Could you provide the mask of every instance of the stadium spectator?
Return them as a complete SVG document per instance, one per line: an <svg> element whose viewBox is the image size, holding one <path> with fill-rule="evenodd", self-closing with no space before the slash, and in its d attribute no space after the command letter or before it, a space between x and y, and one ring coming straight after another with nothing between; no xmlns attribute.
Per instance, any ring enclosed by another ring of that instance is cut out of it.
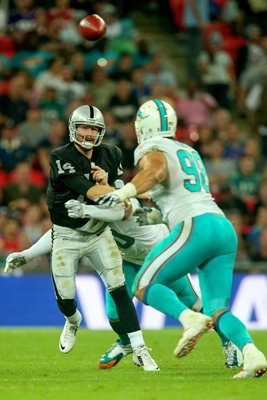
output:
<svg viewBox="0 0 267 400"><path fill-rule="evenodd" d="M235 194L237 196L245 202L247 207L247 212L250 214L254 212L254 208L257 201L257 195L261 177L260 175L256 170L256 165L255 161L252 157L248 156L244 156L239 159L238 164L238 168L235 172L235 169L232 169L233 173L231 177L228 180L229 185Z"/></svg>
<svg viewBox="0 0 267 400"><path fill-rule="evenodd" d="M232 118L231 113L227 110L222 108L218 108L213 112L212 117L212 124L213 132L214 136L218 138L224 142L227 138L228 130L229 125L232 120Z"/></svg>
<svg viewBox="0 0 267 400"><path fill-rule="evenodd" d="M226 132L226 136L224 144L224 157L229 158L237 159L243 156L245 151L245 135L243 134L241 126L237 123L237 122L233 121L229 123L228 128Z"/></svg>
<svg viewBox="0 0 267 400"><path fill-rule="evenodd" d="M116 67L116 68L112 74L110 74L111 79L115 80L116 81L124 79L125 80L131 80L132 73L134 65L133 58L131 54L129 53L124 53L120 55L120 58Z"/></svg>
<svg viewBox="0 0 267 400"><path fill-rule="evenodd" d="M211 127L207 126L201 126L197 131L197 136L194 144L194 148L198 151L205 162L210 158L211 152L211 148L214 137L214 135Z"/></svg>
<svg viewBox="0 0 267 400"><path fill-rule="evenodd" d="M26 116L26 111L30 104L30 95L33 95L32 88L29 86L30 82L27 78L27 74L18 72L11 78L7 94L0 95L0 119L8 118L12 120L16 123L19 123L25 120Z"/></svg>
<svg viewBox="0 0 267 400"><path fill-rule="evenodd" d="M183 17L183 26L187 35L187 67L187 71L188 77L198 77L199 70L196 67L196 61L198 57L204 46L204 30L210 19L209 0L204 0L200 2L193 0L189 0L184 2ZM178 10L173 12L179 12L179 8L175 9Z"/></svg>
<svg viewBox="0 0 267 400"><path fill-rule="evenodd" d="M246 43L237 50L236 59L236 76L238 81L242 72L246 69L253 63L253 59L255 58L255 54L262 54L263 57L263 52L260 45L261 33L261 28L257 25L252 24L247 26L244 30L244 34L246 38Z"/></svg>
<svg viewBox="0 0 267 400"><path fill-rule="evenodd" d="M103 143L106 143L114 145L119 146L119 142L121 141L122 133L120 129L118 127L114 116L110 110L108 110L103 113L106 126L106 131L105 135L103 139Z"/></svg>
<svg viewBox="0 0 267 400"><path fill-rule="evenodd" d="M85 98L87 91L87 85L84 84L75 80L74 77L73 69L68 65L67 65L63 67L61 72L62 80L57 89L58 95L58 99L59 103L65 105L65 106L70 102L77 99L81 99Z"/></svg>
<svg viewBox="0 0 267 400"><path fill-rule="evenodd" d="M17 210L22 212L26 211L29 206L33 204L39 204L42 193L42 190L36 185L32 183L30 175L31 171L31 164L26 162L17 164L14 174L13 182L4 189L4 195L3 204L7 206L11 209Z"/></svg>
<svg viewBox="0 0 267 400"><path fill-rule="evenodd" d="M39 74L34 83L35 88L39 95L40 97L46 87L53 87L56 91L60 90L63 81L62 78L62 71L65 65L65 58L61 56L58 56L52 60L50 64L49 68Z"/></svg>
<svg viewBox="0 0 267 400"><path fill-rule="evenodd" d="M24 214L22 218L23 226L23 231L26 235L28 239L31 244L35 243L42 235L42 227L41 223L42 219L42 211L38 204L32 204L26 209Z"/></svg>
<svg viewBox="0 0 267 400"><path fill-rule="evenodd" d="M116 86L114 81L110 78L107 71L105 67L102 67L96 64L95 63L91 76L91 80L89 84L89 92L91 95L93 100L97 107L101 109L106 110L108 107L111 97L114 95Z"/></svg>
<svg viewBox="0 0 267 400"><path fill-rule="evenodd" d="M90 74L87 67L85 58L85 54L81 51L74 51L70 56L70 65L73 71L73 76L75 80L86 85L87 86L89 82L90 78Z"/></svg>
<svg viewBox="0 0 267 400"><path fill-rule="evenodd" d="M122 151L123 156L122 159L123 175L122 177L124 182L127 182L131 180L133 176L135 171L134 162L134 151L137 145L136 136L134 128L134 125L132 121L127 121L120 125L121 134L118 141L118 146Z"/></svg>
<svg viewBox="0 0 267 400"><path fill-rule="evenodd" d="M57 95L57 91L55 87L47 85L42 91L40 95L39 99L37 103L39 106L41 110L41 119L44 123L47 126L51 126L50 125L54 120L59 119L63 119L65 115L65 109L66 105L65 104L61 104L58 102Z"/></svg>
<svg viewBox="0 0 267 400"><path fill-rule="evenodd" d="M140 67L136 68L134 68L131 73L132 88L132 92L137 98L140 105L142 102L147 100L151 95L151 87L145 83L145 72L144 68Z"/></svg>
<svg viewBox="0 0 267 400"><path fill-rule="evenodd" d="M151 86L155 83L160 83L166 87L167 94L169 94L169 92L173 93L174 92L176 88L177 82L176 78L173 72L164 65L162 56L158 53L157 53L155 54L154 54L150 62L146 67L145 78L145 83L150 86Z"/></svg>
<svg viewBox="0 0 267 400"><path fill-rule="evenodd" d="M17 127L12 120L6 120L6 122L2 125L0 141L0 166L5 172L9 172L13 170L21 162L29 160L33 157L31 148L27 143L23 143L23 140L17 134Z"/></svg>
<svg viewBox="0 0 267 400"><path fill-rule="evenodd" d="M35 5L34 0L17 0L14 5L11 9L9 14L8 25L8 31L11 35L14 41L16 50L22 50L27 49L28 41L29 37L33 34L36 26L35 24L35 20L37 12L37 9Z"/></svg>
<svg viewBox="0 0 267 400"><path fill-rule="evenodd" d="M260 248L260 236L263 229L267 228L267 207L260 206L259 208L258 206L254 224L251 226L247 235L247 239L251 247L250 252L251 256L252 255L258 252Z"/></svg>
<svg viewBox="0 0 267 400"><path fill-rule="evenodd" d="M261 231L259 238L259 248L252 256L252 261L264 263L265 267L264 271L265 270L266 272L267 253L267 227L264 227Z"/></svg>
<svg viewBox="0 0 267 400"><path fill-rule="evenodd" d="M123 79L118 81L115 94L111 98L109 103L109 107L117 122L122 123L126 122L133 121L137 111L139 105L137 97L132 93L131 88L131 82Z"/></svg>
<svg viewBox="0 0 267 400"><path fill-rule="evenodd" d="M40 141L48 136L48 127L42 118L42 113L41 109L37 106L32 106L27 109L26 116L26 120L17 125L17 135L20 139L22 143L27 145L30 149L35 150Z"/></svg>
<svg viewBox="0 0 267 400"><path fill-rule="evenodd" d="M197 60L197 64L201 82L207 92L211 94L216 100L219 106L230 110L232 106L232 97L235 91L235 81L233 71L233 63L231 57L222 48L222 37L220 33L215 31L209 35L207 49L202 50Z"/></svg>
<svg viewBox="0 0 267 400"><path fill-rule="evenodd" d="M50 127L49 135L40 142L38 146L37 153L37 157L39 165L46 179L49 177L50 173L49 157L52 150L63 145L67 143L66 125L64 120L53 120Z"/></svg>
<svg viewBox="0 0 267 400"><path fill-rule="evenodd" d="M203 92L199 89L197 81L193 79L188 79L186 86L186 93L185 97L179 97L176 107L177 115L178 113L180 121L186 128L193 123L197 128L211 125L211 113L213 109L217 106L216 100L208 93Z"/></svg>
<svg viewBox="0 0 267 400"><path fill-rule="evenodd" d="M211 190L214 196L218 196L220 192L220 188L228 181L236 166L236 161L230 158L226 159L224 157L224 146L221 140L214 138L211 143L209 155L209 159L206 160L205 164L207 172L209 176L210 186L211 186Z"/></svg>
<svg viewBox="0 0 267 400"><path fill-rule="evenodd" d="M244 148L244 155L249 156L253 158L256 165L256 171L261 174L266 164L267 157L262 155L262 145L261 141L259 137L249 137L245 139Z"/></svg>
<svg viewBox="0 0 267 400"><path fill-rule="evenodd" d="M245 222L244 219L244 215L242 215L239 211L235 210L230 210L225 212L225 214L229 219L232 223L236 233L238 239L238 243L235 268L238 270L238 269L243 270L248 270L251 268L250 255L249 251L250 251L248 243L246 239L246 236L243 231Z"/></svg>

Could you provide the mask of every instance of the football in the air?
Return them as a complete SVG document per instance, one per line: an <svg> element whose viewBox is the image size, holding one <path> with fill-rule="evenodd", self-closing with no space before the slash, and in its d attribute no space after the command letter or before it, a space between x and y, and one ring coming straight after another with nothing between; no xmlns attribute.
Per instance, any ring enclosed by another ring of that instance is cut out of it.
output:
<svg viewBox="0 0 267 400"><path fill-rule="evenodd" d="M107 28L105 22L100 16L96 14L92 14L85 17L79 22L79 30L81 35L86 39L90 41L93 41L101 39L105 34Z"/></svg>

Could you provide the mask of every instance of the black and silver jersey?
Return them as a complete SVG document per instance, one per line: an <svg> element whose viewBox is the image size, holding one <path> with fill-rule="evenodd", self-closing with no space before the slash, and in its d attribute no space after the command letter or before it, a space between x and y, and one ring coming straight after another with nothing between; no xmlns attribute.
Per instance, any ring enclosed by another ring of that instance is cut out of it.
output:
<svg viewBox="0 0 267 400"><path fill-rule="evenodd" d="M97 183L92 179L91 172L91 163L104 169L108 174L108 183L113 186L115 181L122 173L121 163L122 155L121 150L116 146L105 144L93 148L92 158L90 160L85 156L79 152L72 142L51 152L50 159L50 167L51 167L49 184L47 191L47 200L51 221L55 224L72 228L77 228L82 226L87 222L83 219L75 219L68 217L67 211L64 205L66 201L73 199L77 199L88 204L95 204L87 198L86 194L89 188L93 187Z"/></svg>

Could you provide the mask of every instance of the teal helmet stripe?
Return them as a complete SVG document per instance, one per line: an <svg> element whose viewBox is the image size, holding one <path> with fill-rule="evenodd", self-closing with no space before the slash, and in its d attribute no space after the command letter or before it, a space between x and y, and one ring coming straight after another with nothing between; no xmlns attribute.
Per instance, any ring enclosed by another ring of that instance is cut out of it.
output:
<svg viewBox="0 0 267 400"><path fill-rule="evenodd" d="M168 121L167 112L165 106L161 100L154 100L158 108L160 114L161 124L161 130L164 131L168 131Z"/></svg>

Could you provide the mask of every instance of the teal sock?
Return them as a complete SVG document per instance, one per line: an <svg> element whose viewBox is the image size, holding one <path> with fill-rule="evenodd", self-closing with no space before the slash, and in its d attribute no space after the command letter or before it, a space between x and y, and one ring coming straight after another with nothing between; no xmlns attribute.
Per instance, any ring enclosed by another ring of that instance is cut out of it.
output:
<svg viewBox="0 0 267 400"><path fill-rule="evenodd" d="M236 317L229 311L221 314L217 320L216 325L219 331L226 337L231 341L242 351L242 348L248 343L254 343L248 332L244 324Z"/></svg>
<svg viewBox="0 0 267 400"><path fill-rule="evenodd" d="M221 332L219 330L215 328L215 330L219 337L220 337L222 346L226 346L229 342L229 339Z"/></svg>
<svg viewBox="0 0 267 400"><path fill-rule="evenodd" d="M167 287L160 284L156 283L151 285L146 288L144 296L144 303L176 319L178 318L181 312L188 308L178 299L177 295L174 291Z"/></svg>

